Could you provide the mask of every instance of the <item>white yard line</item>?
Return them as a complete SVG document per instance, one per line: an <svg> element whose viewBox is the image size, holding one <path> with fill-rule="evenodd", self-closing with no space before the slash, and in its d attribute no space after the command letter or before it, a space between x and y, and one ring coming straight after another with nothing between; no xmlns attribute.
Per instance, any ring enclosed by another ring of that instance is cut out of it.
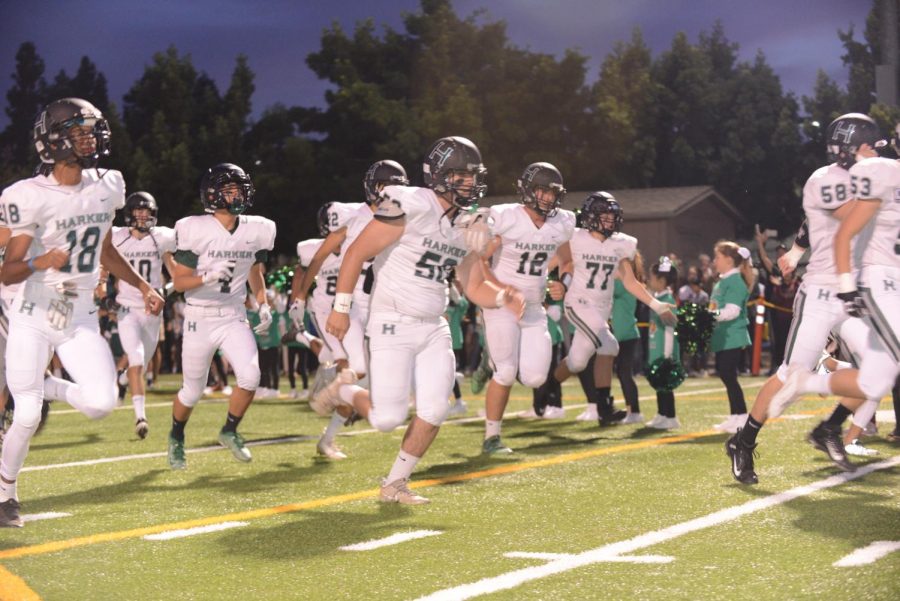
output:
<svg viewBox="0 0 900 601"><path fill-rule="evenodd" d="M26 514L22 515L22 519L26 522L38 521L41 520L61 518L65 517L69 517L73 514L69 513L59 512L44 512L46 513Z"/></svg>
<svg viewBox="0 0 900 601"><path fill-rule="evenodd" d="M146 535L142 538L146 540L155 541L163 541L219 531L248 525L248 522L234 521L229 522L224 522L217 524L185 529L174 530L156 534Z"/></svg>
<svg viewBox="0 0 900 601"><path fill-rule="evenodd" d="M834 563L833 566L838 567L852 567L869 564L895 551L900 550L900 541L876 541L867 546L856 550Z"/></svg>
<svg viewBox="0 0 900 601"><path fill-rule="evenodd" d="M166 457L166 452L145 453L53 464L22 467L22 472L37 471L102 464L144 459ZM261 446L314 440L318 440L318 436L290 436L278 438L246 442L246 446ZM725 391L725 387L715 387L680 393L678 398ZM474 416L446 421L444 425L464 424L483 421L484 417ZM227 450L220 446L215 445L204 447L186 449L186 453L200 453ZM379 433L375 428L342 432L338 436L358 436ZM586 403L565 406L566 411L586 408ZM640 402L656 399L655 395L639 397ZM743 388L747 389L757 387L763 383L754 383Z"/></svg>
<svg viewBox="0 0 900 601"><path fill-rule="evenodd" d="M543 565L530 567L509 572L475 582L446 589L421 597L419 601L456 601L514 588L524 583L605 561L615 560L633 552L691 533L735 520L746 515L770 508L819 491L840 485L873 472L900 465L900 455L887 460L859 467L855 472L839 474L807 485L794 488L780 493L757 499L659 530L643 534L627 540L614 543L551 561Z"/></svg>
<svg viewBox="0 0 900 601"><path fill-rule="evenodd" d="M418 530L399 533L380 539L371 540L360 543L343 546L338 549L345 551L367 551L398 544L404 542L442 534L442 531L428 530Z"/></svg>

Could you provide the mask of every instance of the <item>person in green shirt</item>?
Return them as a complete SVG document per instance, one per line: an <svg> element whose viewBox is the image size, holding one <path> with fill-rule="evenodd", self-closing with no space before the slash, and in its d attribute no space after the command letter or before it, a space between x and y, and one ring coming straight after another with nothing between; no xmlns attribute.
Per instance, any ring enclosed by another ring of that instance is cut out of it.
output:
<svg viewBox="0 0 900 601"><path fill-rule="evenodd" d="M637 385L634 378L634 361L635 351L640 339L636 316L637 300L635 296L628 292L620 279L616 278L614 282L614 292L611 318L612 332L619 344L619 351L615 361L616 374L620 384L627 407L627 415L621 420L621 424L639 423L644 422L640 410ZM635 277L640 283L644 282L641 254L636 251L635 260Z"/></svg>
<svg viewBox="0 0 900 601"><path fill-rule="evenodd" d="M675 328L664 324L657 314L651 312L650 319L650 335L648 349L648 365L661 358L673 358L680 361L680 352L677 338L675 334ZM659 302L674 304L675 300L672 291L677 282L678 276L677 270L668 257L664 256L651 266L648 282L648 288ZM674 391L658 391L657 396L658 414L646 425L651 428L666 430L680 428L680 423L676 417Z"/></svg>
<svg viewBox="0 0 900 601"><path fill-rule="evenodd" d="M716 313L717 324L712 335L710 346L715 355L716 371L726 387L730 408L730 417L714 426L717 430L734 433L747 421L747 410L743 392L738 380L738 371L742 352L750 343L746 305L754 280L749 250L730 241L721 241L715 245L714 267L720 276L711 293L710 309Z"/></svg>
<svg viewBox="0 0 900 601"><path fill-rule="evenodd" d="M454 402L450 409L449 416L464 415L467 411L467 405L462 398L460 386L463 376L459 370L464 363L463 350L463 340L462 321L468 309L469 303L465 296L460 293L458 281L454 276L449 285L449 300L445 315L450 329L452 346L456 362L457 369L453 388Z"/></svg>

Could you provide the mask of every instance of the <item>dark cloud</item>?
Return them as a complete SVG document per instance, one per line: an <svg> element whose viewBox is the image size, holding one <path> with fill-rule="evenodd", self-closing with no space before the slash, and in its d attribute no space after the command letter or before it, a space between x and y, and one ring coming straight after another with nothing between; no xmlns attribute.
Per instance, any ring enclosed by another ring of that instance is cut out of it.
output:
<svg viewBox="0 0 900 601"><path fill-rule="evenodd" d="M90 57L108 78L112 100L118 102L156 53L173 44L182 53L190 53L197 69L208 72L224 89L238 53L245 53L256 75L255 114L277 102L292 105L322 105L326 84L317 80L305 64L305 56L318 48L321 31L336 21L349 31L356 21L370 17L379 23L402 28L402 12L418 10L419 0L361 1L276 1L200 0L114 1L84 0L77 2L3 2L3 33L0 37L0 88L4 93L12 83L15 51L23 41L33 41L46 63L48 79L62 69L73 75L82 54ZM591 57L589 79L594 80L601 61L617 41L630 38L632 28L639 26L654 53L665 51L677 31L684 31L693 39L721 18L728 38L740 44L742 59L751 60L761 49L787 89L800 95L811 93L818 68L842 82L847 78L839 57L842 52L836 32L854 23L861 32L870 4L867 0L770 0L751 2L732 0L520 0L456 0L457 12L466 16L486 6L490 8L479 19L505 20L514 45L557 55L572 47Z"/></svg>

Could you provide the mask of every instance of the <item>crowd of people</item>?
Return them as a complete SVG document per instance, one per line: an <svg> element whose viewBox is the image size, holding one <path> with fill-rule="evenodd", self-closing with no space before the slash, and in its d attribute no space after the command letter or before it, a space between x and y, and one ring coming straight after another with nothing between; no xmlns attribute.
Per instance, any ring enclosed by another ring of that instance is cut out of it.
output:
<svg viewBox="0 0 900 601"><path fill-rule="evenodd" d="M483 455L511 454L501 434L511 389L517 382L533 390L534 406L520 417L562 419L562 382L577 375L589 403L577 419L606 427L635 424L658 430L677 430L676 391L685 374L704 375L711 366L724 385L730 413L716 428L731 435L725 445L733 478L746 485L758 482L754 461L755 440L766 419L780 414L800 393L813 392L843 396L835 412L810 433L810 441L844 470L855 469L847 457L850 442L871 424L878 401L893 388L895 410L900 411L896 381L900 365L897 243L900 163L877 155L888 144L868 116L848 113L833 122L826 133L834 162L814 172L803 192L806 220L790 249L779 247L774 262L766 253L767 232L757 232L757 262L748 248L724 239L688 266L674 254L644 261L637 239L625 233L622 207L607 191L590 193L575 212L562 208L566 192L562 172L547 161L529 164L516 182L520 201L480 208L487 189L481 152L471 140L456 136L438 139L424 153L422 187L411 186L405 167L392 160L375 161L363 176L363 203L325 203L318 212L319 238L299 241L290 284L265 279L276 237L276 223L249 213L256 195L250 176L239 166L225 162L207 169L199 188L204 214L181 217L172 229L157 225L158 205L150 192L125 193L123 174L98 166L109 151L110 131L101 113L86 100L66 98L47 105L38 119L33 140L42 162L33 176L6 187L0 200L0 232L5 253L0 279L5 337L4 406L12 421L5 425L0 468L0 526L22 526L16 483L32 438L46 418L49 401L67 402L91 419L104 418L129 391L138 438L146 438L150 427L144 405L146 390L158 373L181 373L181 387L173 399L167 458L171 469L186 469L186 426L202 396L219 390L230 397L218 440L239 462L253 459L238 427L254 399L279 395L282 374L290 379L290 398L306 400L327 422L316 452L335 461L348 456L334 441L341 428L363 419L383 433L408 424L399 451L382 482L380 500L413 505L430 502L408 486L413 472L449 416L467 413L462 375L471 375L471 394L485 394ZM750 365L756 314L747 307L760 298L770 309L772 370L749 411L739 377ZM688 306L699 308L713 320L709 340L680 348L679 317ZM643 368L656 392L656 416L644 421L634 375ZM620 383L625 407L617 407L611 392L614 374ZM795 275L799 259L810 251L803 283ZM840 424L852 414L855 420L844 438ZM120 211L124 227L112 226Z"/></svg>

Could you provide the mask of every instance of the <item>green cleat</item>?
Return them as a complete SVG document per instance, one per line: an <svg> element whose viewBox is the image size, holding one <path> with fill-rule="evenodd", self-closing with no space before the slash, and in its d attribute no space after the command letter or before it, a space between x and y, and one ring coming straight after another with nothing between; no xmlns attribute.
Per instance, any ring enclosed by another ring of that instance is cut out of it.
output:
<svg viewBox="0 0 900 601"><path fill-rule="evenodd" d="M177 440L170 435L168 439L168 452L167 456L170 467L175 470L181 470L186 468L186 459L184 447L184 441Z"/></svg>
<svg viewBox="0 0 900 601"><path fill-rule="evenodd" d="M508 454L513 453L513 450L503 444L499 435L495 435L484 440L482 448L482 454Z"/></svg>
<svg viewBox="0 0 900 601"><path fill-rule="evenodd" d="M227 431L221 430L218 436L218 440L221 445L231 451L236 460L243 462L250 462L252 458L250 451L245 446L244 440L240 434L235 431Z"/></svg>
<svg viewBox="0 0 900 601"><path fill-rule="evenodd" d="M490 366L489 356L487 351L483 351L482 360L476 370L472 373L470 385L473 394L479 394L484 388L487 382L493 374L493 371Z"/></svg>

